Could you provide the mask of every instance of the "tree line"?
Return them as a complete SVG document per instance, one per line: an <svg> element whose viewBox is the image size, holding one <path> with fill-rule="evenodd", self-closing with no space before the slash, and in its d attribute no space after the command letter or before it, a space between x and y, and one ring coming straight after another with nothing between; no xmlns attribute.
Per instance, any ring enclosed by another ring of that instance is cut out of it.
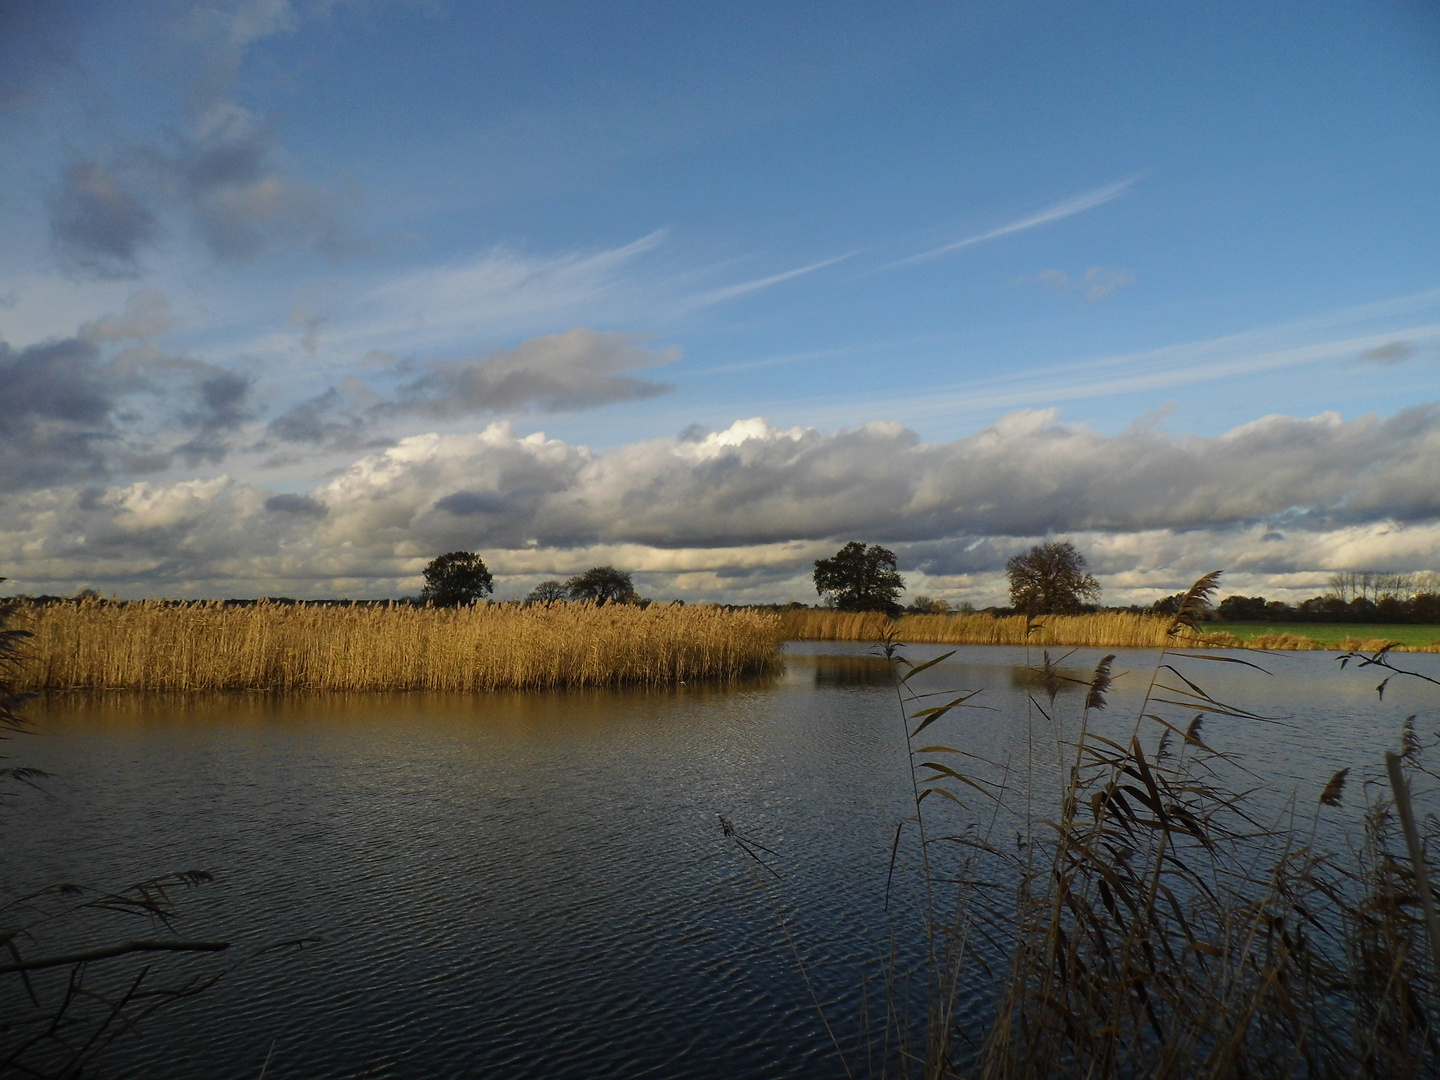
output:
<svg viewBox="0 0 1440 1080"><path fill-rule="evenodd" d="M1213 616L1225 621L1440 623L1440 579L1435 575L1344 571L1330 575L1328 592L1295 605L1262 597L1229 596L1218 605ZM919 595L904 609L898 601L906 586L893 551L880 545L851 540L832 556L814 561L813 584L826 605L845 612L949 613L949 604ZM1036 545L1006 561L1011 607L984 609L997 614L1077 614L1099 610L1102 588L1086 567L1086 557L1069 541L1054 541ZM478 553L456 551L435 558L425 568L421 601L439 606L458 606L484 599L494 592L493 577ZM544 580L525 597L526 602L588 601L601 605L642 603L631 574L608 565L594 567L566 580ZM1129 607L1130 611L1173 614L1181 593L1146 607Z"/></svg>

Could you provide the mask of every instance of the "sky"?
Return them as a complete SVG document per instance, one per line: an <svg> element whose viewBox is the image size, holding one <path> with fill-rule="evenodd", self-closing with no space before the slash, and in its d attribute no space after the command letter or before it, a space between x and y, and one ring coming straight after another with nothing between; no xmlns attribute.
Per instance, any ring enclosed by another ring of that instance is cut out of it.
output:
<svg viewBox="0 0 1440 1080"><path fill-rule="evenodd" d="M1440 570L1440 8L1423 0L1187 4L1040 2L678 4L341 0L0 1L0 572L7 592L182 597L415 595L425 562L446 550L479 551L505 599L603 563L633 572L642 595L691 601L814 602L813 562L853 539L894 549L909 592L980 606L1006 602L1004 561L1043 540L1072 540L1114 604L1149 602L1219 568L1223 592L1303 600L1337 570Z"/></svg>

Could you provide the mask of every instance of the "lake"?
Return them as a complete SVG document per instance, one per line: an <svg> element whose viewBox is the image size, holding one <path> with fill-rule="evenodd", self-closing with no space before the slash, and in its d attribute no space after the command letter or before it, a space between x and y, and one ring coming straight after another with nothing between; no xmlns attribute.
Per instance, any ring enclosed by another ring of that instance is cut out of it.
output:
<svg viewBox="0 0 1440 1080"><path fill-rule="evenodd" d="M159 1014L109 1054L104 1076L162 1078L418 1076L595 1077L842 1077L786 933L847 1049L859 1039L862 975L873 979L895 933L906 957L914 922L901 901L884 908L891 844L909 801L903 742L889 671L865 644L791 643L784 676L747 687L488 696L56 697L31 706L36 731L8 744L17 761L53 772L43 794L24 792L0 810L5 852L0 881L7 897L66 880L113 887L165 872L206 867L216 880L180 898L182 936L234 940L233 955L292 937L323 939L312 947L250 961L204 995ZM1379 702L1371 672L1340 671L1332 653L1239 654L1273 673L1194 660L1185 670L1213 692L1275 721L1207 720L1205 737L1264 778L1264 802L1279 811L1293 791L1307 807L1337 768L1375 769L1410 712L1427 742L1436 728L1440 688L1396 679ZM1037 789L1053 783L1056 738L1028 707L1024 649L966 646L918 679L924 689L982 689L976 708L936 724L945 742L1021 772L1030 756L1053 764L1037 770ZM1104 726L1127 734L1156 654L1126 651ZM717 814L766 847L778 880L750 864L720 832ZM1440 678L1440 655L1404 655L1396 663ZM1075 650L1063 668L1084 678L1102 651ZM1073 721L1080 694L1062 690L1058 708ZM137 922L112 937L153 934ZM912 648L916 662L945 650Z"/></svg>

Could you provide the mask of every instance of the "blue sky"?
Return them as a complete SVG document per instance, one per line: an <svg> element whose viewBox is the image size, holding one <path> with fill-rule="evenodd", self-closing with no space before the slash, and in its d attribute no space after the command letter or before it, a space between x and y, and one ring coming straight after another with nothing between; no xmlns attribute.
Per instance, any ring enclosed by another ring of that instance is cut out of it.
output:
<svg viewBox="0 0 1440 1080"><path fill-rule="evenodd" d="M0 569L17 589L162 594L396 595L414 590L424 559L454 544L483 552L510 593L604 560L635 570L651 593L691 598L806 599L809 562L855 537L895 545L913 589L981 604L1003 599L1003 558L1049 535L1076 539L1114 600L1148 599L1221 567L1238 590L1310 596L1332 569L1433 570L1440 531L1440 214L1440 10L1419 2L1272 4L479 4L250 0L93 5L0 2L0 341L0 504Z"/></svg>

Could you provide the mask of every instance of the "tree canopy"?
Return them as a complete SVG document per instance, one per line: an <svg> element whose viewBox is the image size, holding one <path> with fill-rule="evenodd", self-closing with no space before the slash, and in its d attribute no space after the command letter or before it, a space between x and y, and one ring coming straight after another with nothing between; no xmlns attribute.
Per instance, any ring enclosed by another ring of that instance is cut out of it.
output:
<svg viewBox="0 0 1440 1080"><path fill-rule="evenodd" d="M639 597L634 588L631 575L607 565L592 568L568 580L564 585L571 599L592 601L599 605L610 603L633 603L638 601Z"/></svg>
<svg viewBox="0 0 1440 1080"><path fill-rule="evenodd" d="M1038 614L1071 614L1083 611L1086 605L1095 603L1100 598L1101 588L1092 575L1085 571L1086 558L1068 541L1035 545L1027 553L1015 555L1006 563L1006 571L1009 578L1011 603L1017 610Z"/></svg>
<svg viewBox="0 0 1440 1080"><path fill-rule="evenodd" d="M570 598L569 591L564 583L557 580L547 580L539 583L524 599L529 603L549 603L563 601Z"/></svg>
<svg viewBox="0 0 1440 1080"><path fill-rule="evenodd" d="M904 588L904 581L896 569L896 558L893 552L878 545L867 546L860 541L848 542L833 558L815 560L814 581L817 592L832 601L839 609L847 611L894 611L897 607L896 599Z"/></svg>
<svg viewBox="0 0 1440 1080"><path fill-rule="evenodd" d="M438 607L451 607L465 605L483 598L493 592L493 577L480 556L472 552L457 551L444 554L431 561L423 570L425 586L420 597Z"/></svg>

